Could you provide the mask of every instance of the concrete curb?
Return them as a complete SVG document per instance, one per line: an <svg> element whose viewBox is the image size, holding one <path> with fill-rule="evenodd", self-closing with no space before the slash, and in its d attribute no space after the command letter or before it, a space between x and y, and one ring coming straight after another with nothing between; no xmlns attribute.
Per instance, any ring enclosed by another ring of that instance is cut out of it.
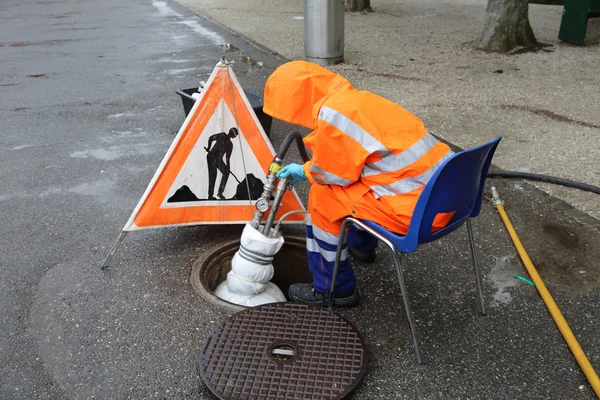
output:
<svg viewBox="0 0 600 400"><path fill-rule="evenodd" d="M260 51L280 59L285 62L292 61L279 53L273 50L266 47L250 38L231 28L217 21L212 18L197 11L175 0L177 6L197 16L207 22L246 42Z"/></svg>

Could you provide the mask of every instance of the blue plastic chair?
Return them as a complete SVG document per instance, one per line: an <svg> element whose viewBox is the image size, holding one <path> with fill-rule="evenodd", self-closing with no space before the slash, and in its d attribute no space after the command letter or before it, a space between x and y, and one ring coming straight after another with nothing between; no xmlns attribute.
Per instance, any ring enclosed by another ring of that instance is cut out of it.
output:
<svg viewBox="0 0 600 400"><path fill-rule="evenodd" d="M416 204L406 236L396 234L371 221L357 219L349 217L343 221L336 256L328 305L330 309L333 304L333 299L343 245L346 241L347 229L350 224L358 226L376 237L388 246L393 252L394 265L399 283L412 341L418 364L422 362L413 321L403 277L400 261L402 254L414 252L420 244L427 243L443 237L454 231L466 222L482 315L486 314L485 305L475 251L473 235L470 219L478 216L480 212L485 181L490 164L501 137L478 147L455 154L444 163L433 175L425 187ZM447 226L435 232L431 232L433 221L437 213L455 212Z"/></svg>

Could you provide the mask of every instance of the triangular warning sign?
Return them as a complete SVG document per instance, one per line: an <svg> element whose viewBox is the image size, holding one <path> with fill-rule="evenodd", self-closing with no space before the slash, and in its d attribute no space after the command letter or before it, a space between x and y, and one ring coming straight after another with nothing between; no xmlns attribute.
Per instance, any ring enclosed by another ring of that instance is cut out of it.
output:
<svg viewBox="0 0 600 400"><path fill-rule="evenodd" d="M126 225L124 231L152 228L189 225L246 223L251 220L255 211L254 202L262 192L269 166L274 158L275 152L229 65L218 63L199 98L190 112ZM277 218L289 211L304 209L295 191L287 191L279 208ZM293 214L286 218L286 222L300 222L305 219L303 214Z"/></svg>

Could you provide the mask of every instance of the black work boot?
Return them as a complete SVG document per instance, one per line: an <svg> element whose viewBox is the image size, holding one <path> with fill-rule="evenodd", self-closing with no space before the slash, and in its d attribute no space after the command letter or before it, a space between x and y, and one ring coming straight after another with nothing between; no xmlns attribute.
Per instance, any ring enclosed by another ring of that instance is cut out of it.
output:
<svg viewBox="0 0 600 400"><path fill-rule="evenodd" d="M315 290L312 284L302 283L290 285L288 295L291 301L307 304L326 306L329 298L329 294L322 293ZM341 293L335 293L333 304L338 307L352 307L358 305L360 297L356 288L353 292Z"/></svg>
<svg viewBox="0 0 600 400"><path fill-rule="evenodd" d="M355 258L360 261L364 263L371 263L375 261L376 257L376 252L374 248L372 251L366 253L360 252L353 248L349 246L348 249L349 253Z"/></svg>

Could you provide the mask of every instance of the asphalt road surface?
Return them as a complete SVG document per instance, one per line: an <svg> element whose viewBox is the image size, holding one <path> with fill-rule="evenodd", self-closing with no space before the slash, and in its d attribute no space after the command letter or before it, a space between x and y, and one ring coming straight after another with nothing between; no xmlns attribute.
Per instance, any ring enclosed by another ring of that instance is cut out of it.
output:
<svg viewBox="0 0 600 400"><path fill-rule="evenodd" d="M174 90L196 86L207 78L222 54L238 62L234 66L245 89L260 93L267 75L279 61L172 3L145 1L28 1L6 0L0 4L0 208L0 249L0 399L65 398L143 398L176 394L197 397L201 390L195 364L202 335L186 319L198 304L186 306L178 302L182 288L187 302L196 300L187 281L191 261L198 253L200 230L151 231L131 235L119 254L129 254L133 263L120 261L141 280L131 280L114 272L101 273L98 267L141 195L185 117L180 99ZM127 300L131 286L148 284L142 296L150 308L136 306ZM192 348L170 347L170 337L180 334L197 343ZM169 306L187 310L171 322ZM145 281L149 275L167 274L162 283ZM234 44L238 51L227 51L226 43ZM162 315L161 322L152 321L157 312ZM126 296L117 300L114 289ZM263 62L258 65L242 56ZM136 251L127 247L140 243ZM178 331L179 321L187 326ZM151 339L146 330L156 333Z"/></svg>

